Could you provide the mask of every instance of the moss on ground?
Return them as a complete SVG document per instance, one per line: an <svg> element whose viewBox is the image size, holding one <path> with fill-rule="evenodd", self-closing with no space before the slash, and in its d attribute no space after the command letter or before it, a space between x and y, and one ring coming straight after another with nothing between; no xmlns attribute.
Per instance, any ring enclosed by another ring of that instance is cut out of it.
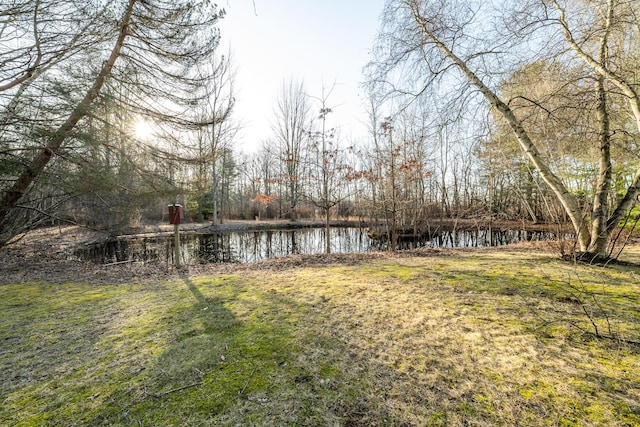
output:
<svg viewBox="0 0 640 427"><path fill-rule="evenodd" d="M298 267L274 271L247 268L237 273L194 276L184 272L177 280L113 285L28 283L0 285L0 425L195 425L534 425L588 425L631 426L640 424L640 347L630 342L640 340L638 271L631 267L613 266L607 268L568 264L544 255L503 250L454 252L432 257L393 256L359 263ZM595 329L609 338L596 338Z"/></svg>

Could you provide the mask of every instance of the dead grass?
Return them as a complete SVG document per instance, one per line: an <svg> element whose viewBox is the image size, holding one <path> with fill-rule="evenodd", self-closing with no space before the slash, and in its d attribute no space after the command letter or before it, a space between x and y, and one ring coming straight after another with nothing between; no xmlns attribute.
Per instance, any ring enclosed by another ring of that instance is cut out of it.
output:
<svg viewBox="0 0 640 427"><path fill-rule="evenodd" d="M535 248L495 250L436 251L394 255L379 254L290 257L247 266L195 268L180 273L167 271L162 277L134 274L127 283L126 268L113 277L80 276L75 280L21 280L0 286L0 425L230 425L454 426L569 425L635 426L640 424L640 347L629 342L640 339L640 272L633 266L594 267L567 263ZM593 336L593 321L618 339L598 339ZM591 309L592 319L585 316L584 306Z"/></svg>

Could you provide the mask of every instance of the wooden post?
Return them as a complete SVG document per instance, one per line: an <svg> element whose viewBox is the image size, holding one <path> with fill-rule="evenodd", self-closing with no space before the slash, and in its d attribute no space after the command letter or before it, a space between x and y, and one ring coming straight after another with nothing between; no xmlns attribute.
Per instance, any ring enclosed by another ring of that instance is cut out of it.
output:
<svg viewBox="0 0 640 427"><path fill-rule="evenodd" d="M175 222L177 223L174 223L174 260L176 269L180 269L181 268L180 259L180 242L179 227L179 223Z"/></svg>
<svg viewBox="0 0 640 427"><path fill-rule="evenodd" d="M181 205L173 203L175 204L168 206L169 214L169 222L174 225L174 261L176 269L180 269L180 247L179 224L180 224L184 214L183 208Z"/></svg>

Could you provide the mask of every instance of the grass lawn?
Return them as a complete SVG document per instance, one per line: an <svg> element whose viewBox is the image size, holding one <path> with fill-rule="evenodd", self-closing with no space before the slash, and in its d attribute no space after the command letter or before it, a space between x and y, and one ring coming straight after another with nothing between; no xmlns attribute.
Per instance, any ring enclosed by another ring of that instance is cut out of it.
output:
<svg viewBox="0 0 640 427"><path fill-rule="evenodd" d="M182 273L164 281L146 280L136 283L36 282L0 284L0 425L35 426L166 426L412 426L501 425L556 426L640 426L640 345L632 343L640 340L640 269L629 266L594 267L562 262L550 254L504 250L444 251L430 256L404 255L371 257L328 264L314 262L277 270L263 265L217 273Z"/></svg>

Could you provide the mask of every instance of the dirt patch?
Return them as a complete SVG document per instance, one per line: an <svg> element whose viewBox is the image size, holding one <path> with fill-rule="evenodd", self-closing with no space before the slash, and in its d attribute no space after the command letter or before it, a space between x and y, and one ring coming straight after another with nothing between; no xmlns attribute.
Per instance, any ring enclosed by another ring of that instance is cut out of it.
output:
<svg viewBox="0 0 640 427"><path fill-rule="evenodd" d="M76 247L83 245L107 240L111 237L109 233L72 226L65 227L50 227L33 231L0 249L2 260L0 264L0 271L1 283L19 283L27 281L41 281L53 283L58 283L71 281L108 282L120 282L151 275L166 274L159 271L158 266L133 264L125 266L115 266L111 268L95 264L71 259L70 255Z"/></svg>

